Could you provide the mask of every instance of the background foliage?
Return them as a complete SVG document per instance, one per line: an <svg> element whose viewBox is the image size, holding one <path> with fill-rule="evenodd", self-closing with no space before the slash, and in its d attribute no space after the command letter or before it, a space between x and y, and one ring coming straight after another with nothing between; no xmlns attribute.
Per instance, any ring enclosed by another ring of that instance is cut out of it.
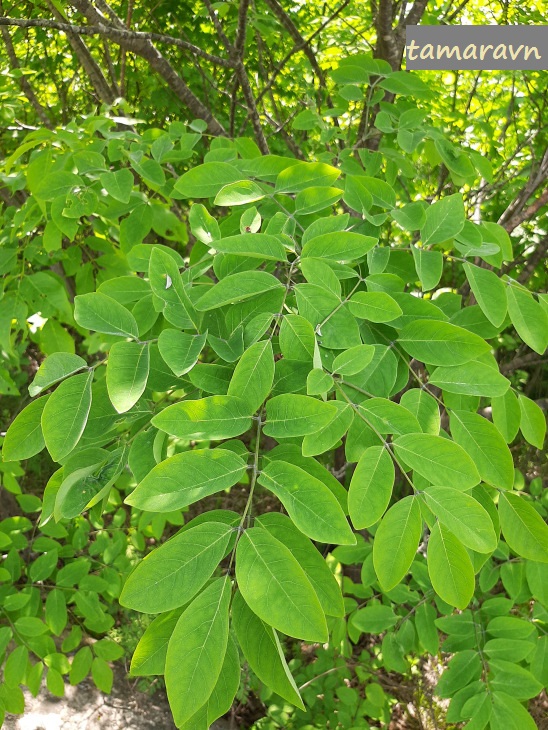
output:
<svg viewBox="0 0 548 730"><path fill-rule="evenodd" d="M473 22L541 23L544 7L371 3L197 3L148 5L52 2L1 7L1 60L0 392L3 435L0 595L0 715L24 712L22 686L37 694L43 680L55 696L89 676L107 694L113 683L112 662L132 652L131 675L145 679L163 675L177 726L203 729L229 710L247 728L405 727L542 728L548 660L546 499L543 486L548 328L546 73L409 73L401 70L405 24Z"/></svg>

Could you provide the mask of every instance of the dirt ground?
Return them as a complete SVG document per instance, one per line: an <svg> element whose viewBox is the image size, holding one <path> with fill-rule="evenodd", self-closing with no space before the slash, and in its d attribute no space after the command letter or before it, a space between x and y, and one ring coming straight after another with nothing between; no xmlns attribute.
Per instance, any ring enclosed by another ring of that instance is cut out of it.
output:
<svg viewBox="0 0 548 730"><path fill-rule="evenodd" d="M64 698L57 698L51 695L44 686L36 698L25 691L26 710L24 715L16 716L7 716L4 726L5 730L176 730L171 715L165 693L159 690L152 696L136 691L121 671L116 671L113 690L110 696L104 695L97 690L89 678L77 686L66 685ZM236 730L227 722L220 720L212 726L212 730Z"/></svg>

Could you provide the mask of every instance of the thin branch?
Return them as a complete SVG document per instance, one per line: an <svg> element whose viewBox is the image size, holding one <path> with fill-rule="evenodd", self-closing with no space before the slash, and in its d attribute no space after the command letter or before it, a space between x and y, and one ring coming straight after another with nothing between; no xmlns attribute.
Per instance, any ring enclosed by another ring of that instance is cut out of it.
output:
<svg viewBox="0 0 548 730"><path fill-rule="evenodd" d="M265 0L266 3L286 29L297 45L301 46L320 82L320 86L325 87L326 83L325 75L322 70L312 49L307 41L303 37L291 18L285 11L278 0Z"/></svg>
<svg viewBox="0 0 548 730"><path fill-rule="evenodd" d="M67 37L81 65L85 71L97 96L100 101L109 105L113 103L117 95L109 85L101 69L93 57L85 44L78 34L70 31L66 31ZM66 22L66 19L51 0L46 0L48 6L56 18L61 22Z"/></svg>
<svg viewBox="0 0 548 730"><path fill-rule="evenodd" d="M86 25L78 25L56 21L51 19L29 19L15 18L0 16L0 26L15 26L24 28L37 27L58 30L68 33L72 32L81 35L93 36L98 35L103 36L121 45L122 42L145 41L163 43L176 46L188 51L194 55L201 57L217 65L227 68L232 68L232 62L204 51L193 44L179 38L159 33L135 31L115 27L101 23Z"/></svg>
<svg viewBox="0 0 548 730"><path fill-rule="evenodd" d="M302 40L302 42L296 43L293 47L277 65L274 69L270 78L259 94L256 100L258 104L264 96L271 90L278 75L294 55L308 46L315 37L320 34L331 21L337 17L348 4L351 0L344 0L344 2L334 11L330 17L326 19L322 25L307 38Z"/></svg>
<svg viewBox="0 0 548 730"><path fill-rule="evenodd" d="M45 127L52 129L53 125L46 112L36 96L33 89L25 75L21 74L18 80L21 89L36 112ZM12 70L19 70L20 66L10 34L6 27L2 27L1 32L10 64Z"/></svg>
<svg viewBox="0 0 548 730"><path fill-rule="evenodd" d="M543 206L548 204L548 188L539 197L539 198L520 212L512 216L507 222L503 222L503 226L509 233L524 222L534 217Z"/></svg>
<svg viewBox="0 0 548 730"><path fill-rule="evenodd" d="M111 25L107 25L105 17L87 0L72 0L72 5L85 16L88 21L101 29L101 35L108 38L132 51L146 60L152 69L159 74L178 98L189 110L196 117L204 120L207 124L210 133L217 136L226 136L226 130L177 73L171 64L158 50L148 37L152 34L138 34L119 27L124 25L121 20L117 19L116 28Z"/></svg>
<svg viewBox="0 0 548 730"><path fill-rule="evenodd" d="M206 6L218 36L225 47L230 57L232 65L236 72L248 110L257 143L261 152L269 155L269 147L262 126L260 117L245 67L242 60L245 46L245 31L249 0L241 0L239 8L238 31L236 42L240 47L240 52L229 40L224 31L210 0L203 0Z"/></svg>

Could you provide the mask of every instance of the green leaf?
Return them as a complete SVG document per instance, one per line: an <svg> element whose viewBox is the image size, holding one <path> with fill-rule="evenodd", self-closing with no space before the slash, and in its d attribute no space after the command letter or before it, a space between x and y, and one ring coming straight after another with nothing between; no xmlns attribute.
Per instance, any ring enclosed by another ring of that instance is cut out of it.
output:
<svg viewBox="0 0 548 730"><path fill-rule="evenodd" d="M294 444L286 443L276 447L268 452L267 460L279 460L291 463L301 468L324 483L336 498L344 512L347 513L347 494L346 490L334 476L334 475L323 466L315 459L304 456L300 447Z"/></svg>
<svg viewBox="0 0 548 730"><path fill-rule="evenodd" d="M130 676L164 675L168 644L180 616L180 611L174 611L160 615L151 622L141 637L133 654L130 669Z"/></svg>
<svg viewBox="0 0 548 730"><path fill-rule="evenodd" d="M15 648L8 656L3 669L4 677L4 681L8 688L13 688L22 683L27 669L29 653L26 646L20 645Z"/></svg>
<svg viewBox="0 0 548 730"><path fill-rule="evenodd" d="M145 390L149 373L150 364L149 347L148 343L124 342L118 342L111 347L107 363L106 376L106 381L109 398L118 413L124 413L131 409L139 399Z"/></svg>
<svg viewBox="0 0 548 730"><path fill-rule="evenodd" d="M58 551L54 549L41 555L32 562L29 568L29 575L33 583L37 583L39 581L43 581L50 577L57 565L58 557Z"/></svg>
<svg viewBox="0 0 548 730"><path fill-rule="evenodd" d="M209 725L229 711L240 686L241 669L238 649L234 640L231 635L229 635L226 652L219 678L209 699L207 705L207 724Z"/></svg>
<svg viewBox="0 0 548 730"><path fill-rule="evenodd" d="M371 604L354 613L351 618L351 624L360 631L365 633L378 634L389 629L397 623L398 618L391 607L380 604Z"/></svg>
<svg viewBox="0 0 548 730"><path fill-rule="evenodd" d="M510 387L510 382L495 368L485 363L476 361L471 361L463 365L438 367L434 369L430 377L430 382L447 392L468 395L474 395L490 397L499 397L504 395Z"/></svg>
<svg viewBox="0 0 548 730"><path fill-rule="evenodd" d="M200 328L200 315L197 314L189 297L179 270L180 264L168 253L169 249L165 251L158 246L154 246L150 257L148 271L150 283L153 293L165 303L164 310L164 317L172 324L179 328Z"/></svg>
<svg viewBox="0 0 548 730"><path fill-rule="evenodd" d="M304 570L316 593L326 615L344 617L344 605L340 587L322 555L312 544L295 526L287 516L276 512L271 512L256 518L256 524L265 528L278 540L288 548Z"/></svg>
<svg viewBox="0 0 548 730"><path fill-rule="evenodd" d="M517 398L512 389L508 389L504 395L491 399L492 413L493 422L507 443L511 443L516 436L520 427L521 415L520 405Z"/></svg>
<svg viewBox="0 0 548 730"><path fill-rule="evenodd" d="M217 240L211 243L211 247L220 252L228 254L244 256L263 260L278 261L287 261L287 256L284 247L279 238L275 236L262 233L246 233L244 234L231 236Z"/></svg>
<svg viewBox="0 0 548 730"><path fill-rule="evenodd" d="M355 529L359 530L369 527L377 522L385 512L390 502L395 476L394 466L391 457L383 446L370 446L361 457L352 476L348 496L349 513Z"/></svg>
<svg viewBox="0 0 548 730"><path fill-rule="evenodd" d="M443 271L443 254L439 251L430 251L430 250L413 246L412 253L416 270L424 292L434 289L438 284L441 278Z"/></svg>
<svg viewBox="0 0 548 730"><path fill-rule="evenodd" d="M363 415L368 425L381 434L395 434L399 435L410 434L414 434L421 431L420 425L414 416L404 407L385 398L370 398L358 406L359 413Z"/></svg>
<svg viewBox="0 0 548 730"><path fill-rule="evenodd" d="M492 324L496 327L501 326L505 320L507 309L507 302L506 287L502 280L491 270L465 263L463 267L472 291L482 311Z"/></svg>
<svg viewBox="0 0 548 730"><path fill-rule="evenodd" d="M237 483L245 474L246 464L238 455L227 449L217 448L215 449L197 449L176 454L156 465L144 478L137 487L126 499L126 503L143 510L151 512L169 512L186 507L207 496L228 488Z"/></svg>
<svg viewBox="0 0 548 730"><path fill-rule="evenodd" d="M401 436L394 441L397 456L402 458L405 463L431 483L454 488L464 491L471 488L480 482L480 477L472 459L461 446L443 437L420 433Z"/></svg>
<svg viewBox="0 0 548 730"><path fill-rule="evenodd" d="M336 499L324 483L301 468L290 463L276 460L271 462L261 471L258 482L275 494L285 507L296 526L311 539L325 543L346 544L355 544L355 538L348 524L344 513Z"/></svg>
<svg viewBox="0 0 548 730"><path fill-rule="evenodd" d="M460 651L451 659L437 684L436 693L442 697L450 697L462 689L466 687L471 691L476 692L478 685L470 684L475 682L481 675L482 671L482 663L478 651L468 650ZM474 625L471 630L474 631Z"/></svg>
<svg viewBox="0 0 548 730"><path fill-rule="evenodd" d="M329 186L339 178L341 171L327 164L318 162L297 162L286 168L279 173L276 179L275 189L276 193L293 193L298 192L312 186Z"/></svg>
<svg viewBox="0 0 548 730"><path fill-rule="evenodd" d="M438 404L435 399L422 388L413 388L404 392L400 399L400 404L412 413L416 418L424 432L433 435L439 435L440 425L440 416Z"/></svg>
<svg viewBox="0 0 548 730"><path fill-rule="evenodd" d="M301 436L314 433L327 426L331 419L337 415L337 411L333 405L307 396L291 394L282 394L269 400L266 405L266 412L267 418L263 430L266 435L278 438Z"/></svg>
<svg viewBox="0 0 548 730"><path fill-rule="evenodd" d="M511 549L520 556L530 560L544 563L548 562L548 527L540 515L526 499L516 494L502 492L499 497L499 513L502 532L506 541Z"/></svg>
<svg viewBox="0 0 548 730"><path fill-rule="evenodd" d="M65 595L63 591L57 588L55 588L49 591L45 604L45 621L52 633L57 636L60 636L67 624L68 617L67 612Z"/></svg>
<svg viewBox="0 0 548 730"><path fill-rule="evenodd" d="M279 343L281 351L285 359L304 362L311 362L314 356L315 338L314 329L311 323L303 317L293 314L289 314L282 319L279 336Z"/></svg>
<svg viewBox="0 0 548 730"><path fill-rule="evenodd" d="M295 215L308 215L325 209L332 206L335 203L339 201L343 194L343 190L333 187L319 187L315 186L306 188L297 194L295 201Z"/></svg>
<svg viewBox="0 0 548 730"><path fill-rule="evenodd" d="M450 416L451 432L454 439L467 453L473 460L482 480L496 487L503 489L512 489L514 478L514 469L512 455L499 431L492 423L478 414L465 411L452 411Z"/></svg>
<svg viewBox="0 0 548 730"><path fill-rule="evenodd" d="M264 684L290 703L304 710L304 706L295 682L287 665L276 631L270 626L259 618L248 606L239 591L235 594L232 604L232 620L235 633L246 660L253 671Z"/></svg>
<svg viewBox="0 0 548 730"><path fill-rule="evenodd" d="M151 422L157 428L177 437L203 440L208 439L220 440L237 436L248 430L252 423L250 410L246 402L237 397L220 395L207 397L200 400L184 400L169 406L154 417Z"/></svg>
<svg viewBox="0 0 548 730"><path fill-rule="evenodd" d="M271 274L264 271L247 271L228 275L212 287L195 302L195 308L199 311L207 311L238 302L242 302L269 291L283 288L282 284Z"/></svg>
<svg viewBox="0 0 548 730"><path fill-rule="evenodd" d="M174 609L190 601L209 579L225 554L232 530L230 525L213 522L206 522L175 536L149 554L137 566L127 579L120 597L120 604L134 610L146 613L160 613Z"/></svg>
<svg viewBox="0 0 548 730"><path fill-rule="evenodd" d="M130 199L134 183L134 175L128 168L123 168L113 172L106 172L99 175L100 181L103 187L114 199L123 203L128 203Z"/></svg>
<svg viewBox="0 0 548 730"><path fill-rule="evenodd" d="M246 179L234 166L223 162L207 162L190 169L180 177L175 184L174 190L181 198L207 198L215 196L225 185Z"/></svg>
<svg viewBox="0 0 548 730"><path fill-rule="evenodd" d="M55 498L54 516L57 521L63 518L73 518L79 515L87 506L91 506L108 494L110 488L124 468L127 460L127 452L123 447L110 452L105 452L103 456L97 456L92 459L93 463L83 467L74 469L64 478Z"/></svg>
<svg viewBox="0 0 548 730"><path fill-rule="evenodd" d="M425 211L426 219L424 224L420 230L421 239L424 246L430 246L435 244L444 242L458 234L462 229L465 222L465 214L462 195L459 193L445 197L429 206Z"/></svg>
<svg viewBox="0 0 548 730"><path fill-rule="evenodd" d="M61 383L55 391L49 398L43 410L41 421L44 438L47 448L53 460L59 462L71 452L79 441L84 430L91 407L92 397L91 385L93 378L93 370L79 375L75 375Z"/></svg>
<svg viewBox="0 0 548 730"><path fill-rule="evenodd" d="M84 359L76 355L63 352L57 352L46 358L37 372L32 383L29 387L29 393L33 398L45 389L82 369L88 366Z"/></svg>
<svg viewBox="0 0 548 730"><path fill-rule="evenodd" d="M35 637L40 636L48 632L48 628L41 619L30 616L23 616L17 619L14 623L15 630L21 635L27 637Z"/></svg>
<svg viewBox="0 0 548 730"><path fill-rule="evenodd" d="M537 730L537 725L525 707L518 701L506 693L499 690L493 693L493 703L491 723L490 728L503 728L506 730Z"/></svg>
<svg viewBox="0 0 548 730"><path fill-rule="evenodd" d="M342 302L338 296L320 286L312 284L298 284L295 288L297 303L300 314L304 317L315 327L323 347L340 350L348 348L361 343L358 324L348 309L348 305Z"/></svg>
<svg viewBox="0 0 548 730"><path fill-rule="evenodd" d="M328 637L324 613L314 590L303 570L288 548L262 528L250 528L243 533L238 543L236 558L236 575L239 588L245 601L253 612L269 625L288 635L308 641L317 641L324 643Z"/></svg>
<svg viewBox="0 0 548 730"><path fill-rule="evenodd" d="M158 340L158 345L161 356L173 372L178 378L191 370L197 362L200 354L207 340L207 332L200 335L192 335L173 329L169 328L161 331Z"/></svg>
<svg viewBox="0 0 548 730"><path fill-rule="evenodd" d="M384 591L388 591L397 586L409 570L415 556L422 533L422 520L420 507L417 499L411 496L402 499L391 507L383 518L376 531L373 546L373 561L375 572Z"/></svg>
<svg viewBox="0 0 548 730"><path fill-rule="evenodd" d="M476 499L466 493L445 487L428 487L424 494L427 505L433 513L454 535L458 535L460 541L467 547L481 553L491 553L496 549L498 540L488 513Z"/></svg>
<svg viewBox="0 0 548 730"><path fill-rule="evenodd" d="M111 694L113 683L114 678L113 671L105 660L99 657L95 657L92 662L91 669L92 677L95 685L100 691L106 694ZM52 670L50 669L48 673L48 675Z"/></svg>
<svg viewBox="0 0 548 730"><path fill-rule="evenodd" d="M402 315L402 310L398 303L386 292L358 292L353 295L349 301L349 307L350 311L355 317L378 323L389 322Z"/></svg>
<svg viewBox="0 0 548 730"><path fill-rule="evenodd" d="M120 276L105 281L98 287L98 291L107 295L124 305L142 300L149 295L151 291L149 282L137 276Z"/></svg>
<svg viewBox="0 0 548 730"><path fill-rule="evenodd" d="M475 587L475 581L474 570L469 555L464 547L454 534L437 522L432 529L428 544L427 562L429 575L435 591L449 605L462 609L466 608L472 598Z"/></svg>
<svg viewBox="0 0 548 730"><path fill-rule="evenodd" d="M392 73L388 73L386 78L379 83L381 87L395 94L404 95L409 95L419 99L431 99L433 95L432 90L427 85L419 76L408 71L393 71Z"/></svg>
<svg viewBox="0 0 548 730"><path fill-rule="evenodd" d="M331 375L320 368L314 368L307 374L306 389L308 395L315 395L326 394L334 388L334 381Z"/></svg>
<svg viewBox="0 0 548 730"><path fill-rule="evenodd" d="M520 428L526 441L539 449L543 448L546 432L546 420L543 412L536 402L521 394L518 398L521 413Z"/></svg>
<svg viewBox="0 0 548 730"><path fill-rule="evenodd" d="M438 654L439 648L439 635L436 627L434 623L437 613L434 607L427 603L423 603L417 606L415 613L415 626L420 643L427 652L434 655Z"/></svg>
<svg viewBox="0 0 548 730"><path fill-rule="evenodd" d="M74 318L81 327L105 334L116 335L126 337L137 338L139 333L137 323L131 313L122 305L112 298L99 292L75 296Z"/></svg>
<svg viewBox="0 0 548 730"><path fill-rule="evenodd" d="M230 580L228 576L211 583L185 610L178 621L168 644L165 671L165 679L168 698L176 725L180 726L196 713L209 699L220 675L226 652L229 634L229 609L231 590Z"/></svg>
<svg viewBox="0 0 548 730"><path fill-rule="evenodd" d="M524 342L536 352L543 355L548 345L548 314L540 304L533 298L532 294L516 286L506 286L508 312L511 320L518 334Z"/></svg>
<svg viewBox="0 0 548 730"><path fill-rule="evenodd" d="M223 206L225 207L243 205L263 199L266 194L256 183L246 180L230 183L221 188L217 194L214 201L214 205Z"/></svg>
<svg viewBox="0 0 548 730"><path fill-rule="evenodd" d="M504 639L527 639L536 631L535 626L531 621L511 616L497 616L488 622L487 631L492 636Z"/></svg>
<svg viewBox="0 0 548 730"><path fill-rule="evenodd" d="M362 371L370 363L373 358L375 351L374 346L365 344L352 347L336 356L332 365L332 372L344 376L349 376L354 375Z"/></svg>
<svg viewBox="0 0 548 730"><path fill-rule="evenodd" d="M65 692L65 688L63 679L61 674L54 668L49 668L47 672L46 679L46 685L47 689L53 696L58 697L63 697Z"/></svg>
<svg viewBox="0 0 548 730"><path fill-rule="evenodd" d="M543 689L543 685L534 678L530 671L512 662L497 658L490 660L489 667L493 675L490 684L494 691L503 691L512 696L520 700L531 699L540 693Z"/></svg>
<svg viewBox="0 0 548 730"><path fill-rule="evenodd" d="M495 638L487 641L484 646L484 653L491 659L501 659L513 662L520 662L529 657L534 649L534 645L529 641L504 638Z"/></svg>
<svg viewBox="0 0 548 730"><path fill-rule="evenodd" d="M377 243L377 239L372 237L350 232L344 231L340 232L327 233L315 237L306 242L302 250L302 258L312 257L341 262L353 262L364 257Z"/></svg>
<svg viewBox="0 0 548 730"><path fill-rule="evenodd" d="M349 404L338 401L329 401L337 410L337 415L323 428L319 431L305 436L302 443L302 453L304 457L313 456L324 453L333 447L344 435L348 430L353 420L354 416L353 410Z"/></svg>
<svg viewBox="0 0 548 730"><path fill-rule="evenodd" d="M29 458L39 453L45 447L45 443L42 431L41 417L50 395L46 395L27 405L16 417L10 425L7 431L3 442L2 455L3 461L16 461Z"/></svg>
<svg viewBox="0 0 548 730"><path fill-rule="evenodd" d="M393 188L385 181L375 177L360 175L351 175L347 177L345 194L344 199L347 204L363 214L367 212L370 206L369 201L370 199L374 205L384 209L390 209L396 206L396 194Z"/></svg>
<svg viewBox="0 0 548 730"><path fill-rule="evenodd" d="M93 661L93 655L89 646L85 646L78 650L73 658L69 675L69 680L71 685L77 685L87 676L91 669Z"/></svg>
<svg viewBox="0 0 548 730"><path fill-rule="evenodd" d="M204 206L200 204L195 204L191 206L189 214L189 222L192 233L202 243L208 244L219 239L221 236L219 225L215 218L212 217Z"/></svg>
<svg viewBox="0 0 548 730"><path fill-rule="evenodd" d="M413 321L405 325L400 333L398 340L406 351L413 357L420 361L431 365L448 366L455 366L464 364L475 359L484 353L490 350L489 344L479 336L460 327L443 321L422 319Z"/></svg>
<svg viewBox="0 0 548 730"><path fill-rule="evenodd" d="M391 217L404 229L410 231L414 231L423 227L426 219L425 212L425 207L424 203L418 201L416 202L408 203L401 208L392 210L391 213Z"/></svg>
<svg viewBox="0 0 548 730"><path fill-rule="evenodd" d="M347 175L345 183L345 190L343 198L345 203L350 207L362 214L366 213L373 205L373 199L372 195L362 182L362 176L352 175Z"/></svg>
<svg viewBox="0 0 548 730"><path fill-rule="evenodd" d="M263 340L254 344L245 351L235 368L227 392L227 396L239 396L246 404L251 412L257 411L271 391L275 372L274 358L271 341Z"/></svg>
<svg viewBox="0 0 548 730"><path fill-rule="evenodd" d="M42 177L36 186L32 191L33 195L40 200L49 202L60 196L65 196L74 188L83 188L83 183L82 178L75 174L68 171L58 170L49 173Z"/></svg>

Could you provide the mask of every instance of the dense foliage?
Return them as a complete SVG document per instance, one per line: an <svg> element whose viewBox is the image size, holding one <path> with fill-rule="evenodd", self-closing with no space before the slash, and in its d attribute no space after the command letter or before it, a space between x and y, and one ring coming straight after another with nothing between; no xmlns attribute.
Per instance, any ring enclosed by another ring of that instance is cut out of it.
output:
<svg viewBox="0 0 548 730"><path fill-rule="evenodd" d="M36 695L43 679L56 696L90 674L99 689L110 692L113 662L132 650L131 676L163 676L177 727L203 730L237 703L261 706L245 720L256 728L386 728L406 682L433 721L471 729L534 728L548 676L548 506L542 483L548 330L546 191L548 172L544 75L414 74L400 70L404 22L419 21L427 3L416 2L392 29L396 6L384 1L363 11L347 2L332 11L310 2L290 16L276 0L265 0L264 7L223 3L161 13L163 38L139 35L148 8L79 1L67 9L14 8L1 27L10 70L2 89L4 126L0 175L0 387L3 428L0 539L0 714L24 712L23 685ZM38 54L63 39L69 37L73 52L40 66ZM362 34L381 31L389 9L391 30L370 54ZM182 76L174 71L179 52L190 54L196 65ZM512 21L539 22L532 10L512 8ZM460 17L440 8L425 20L454 23ZM18 59L28 32L33 53L26 67ZM442 673L435 687L424 679L428 666ZM71 86L65 80L82 66L87 75ZM153 54L155 40L167 44L167 55ZM89 109L89 94L105 105Z"/></svg>

